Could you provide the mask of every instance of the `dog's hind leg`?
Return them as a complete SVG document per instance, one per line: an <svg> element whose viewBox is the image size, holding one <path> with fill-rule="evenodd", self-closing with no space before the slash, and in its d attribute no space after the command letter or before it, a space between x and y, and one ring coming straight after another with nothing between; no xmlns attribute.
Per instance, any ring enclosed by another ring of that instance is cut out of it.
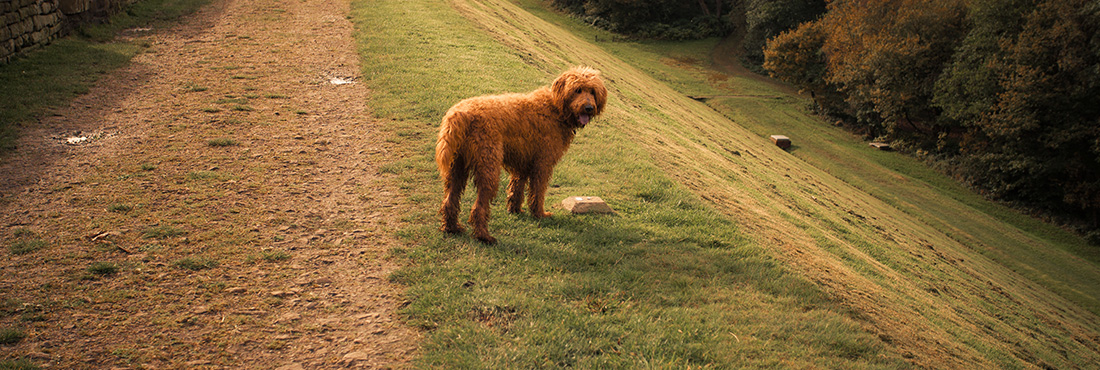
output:
<svg viewBox="0 0 1100 370"><path fill-rule="evenodd" d="M444 179L444 199L440 212L443 216L443 224L442 231L455 234L462 233L466 230L458 223L458 216L460 212L460 203L461 197L467 184L468 174L468 170L466 166L466 162L460 155L452 164Z"/></svg>
<svg viewBox="0 0 1100 370"><path fill-rule="evenodd" d="M494 244L497 240L489 234L487 226L490 215L491 203L495 197L499 186L503 149L498 147L482 148L472 166L475 174L474 181L477 191L477 199L473 207L469 221L473 229L474 237L487 244Z"/></svg>
<svg viewBox="0 0 1100 370"><path fill-rule="evenodd" d="M517 171L510 171L510 181L508 187L508 196L507 200L508 208L508 212L513 213L521 213L524 199L524 192L528 178Z"/></svg>

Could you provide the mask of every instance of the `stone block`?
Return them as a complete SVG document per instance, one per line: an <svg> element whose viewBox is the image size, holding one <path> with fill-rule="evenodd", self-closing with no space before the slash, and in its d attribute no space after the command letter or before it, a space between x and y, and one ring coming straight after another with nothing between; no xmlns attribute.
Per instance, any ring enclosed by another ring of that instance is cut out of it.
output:
<svg viewBox="0 0 1100 370"><path fill-rule="evenodd" d="M562 206L567 210L574 214L593 213L614 213L613 209L599 197L591 196L573 196L565 198L562 202Z"/></svg>
<svg viewBox="0 0 1100 370"><path fill-rule="evenodd" d="M92 0L58 0L58 6L64 14L69 15L82 13L90 9L92 4Z"/></svg>
<svg viewBox="0 0 1100 370"><path fill-rule="evenodd" d="M31 18L34 26L34 30L40 30L46 28L48 25L48 17L41 15L36 15Z"/></svg>
<svg viewBox="0 0 1100 370"><path fill-rule="evenodd" d="M787 149L791 147L791 142L789 138L783 135L771 135L770 137L773 143L777 146L783 149Z"/></svg>
<svg viewBox="0 0 1100 370"><path fill-rule="evenodd" d="M38 15L39 11L36 7L28 6L19 8L19 14L20 18L25 19L29 18L35 15Z"/></svg>
<svg viewBox="0 0 1100 370"><path fill-rule="evenodd" d="M47 38L48 36L46 31L44 30L40 30L30 34L30 39L32 43L38 44L44 42Z"/></svg>
<svg viewBox="0 0 1100 370"><path fill-rule="evenodd" d="M0 25L11 25L19 21L19 13L14 10L4 14L0 20Z"/></svg>
<svg viewBox="0 0 1100 370"><path fill-rule="evenodd" d="M11 25L10 26L13 36L17 36L25 34L33 31L33 21L28 19L23 21L17 22Z"/></svg>

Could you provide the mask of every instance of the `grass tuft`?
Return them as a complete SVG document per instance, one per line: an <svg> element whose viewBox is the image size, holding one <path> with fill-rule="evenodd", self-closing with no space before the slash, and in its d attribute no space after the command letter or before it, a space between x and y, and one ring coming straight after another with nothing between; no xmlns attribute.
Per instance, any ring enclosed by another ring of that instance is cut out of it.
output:
<svg viewBox="0 0 1100 370"><path fill-rule="evenodd" d="M273 262L281 261L286 260L291 258L291 255L287 252L283 250L279 249L268 249L260 252L260 256L264 261Z"/></svg>
<svg viewBox="0 0 1100 370"><path fill-rule="evenodd" d="M116 263L110 262L97 262L90 265L87 269L87 271L92 274L99 276L110 276L115 274L119 271L119 267Z"/></svg>
<svg viewBox="0 0 1100 370"><path fill-rule="evenodd" d="M15 328L4 328L0 330L0 344L13 344L18 342L24 339L26 335L23 331Z"/></svg>
<svg viewBox="0 0 1100 370"><path fill-rule="evenodd" d="M236 141L228 138L214 138L216 139L211 139L207 141L208 146L215 147L221 147L236 146L240 144Z"/></svg>
<svg viewBox="0 0 1100 370"><path fill-rule="evenodd" d="M45 248L49 244L41 239L31 239L29 240L19 240L12 242L9 246L9 251L13 254L18 255L30 253Z"/></svg>
<svg viewBox="0 0 1100 370"><path fill-rule="evenodd" d="M8 359L0 360L0 370L37 370L42 368L25 358L19 358L17 359Z"/></svg>
<svg viewBox="0 0 1100 370"><path fill-rule="evenodd" d="M141 234L143 238L150 239L166 239L186 234L185 230L169 225L157 225L143 230Z"/></svg>
<svg viewBox="0 0 1100 370"><path fill-rule="evenodd" d="M220 264L215 260L201 256L190 256L174 261L173 266L184 269L195 271L216 268Z"/></svg>
<svg viewBox="0 0 1100 370"><path fill-rule="evenodd" d="M206 91L209 89L207 87L191 84L186 84L183 88L185 91L190 92L201 92Z"/></svg>
<svg viewBox="0 0 1100 370"><path fill-rule="evenodd" d="M111 212L120 213L127 213L133 210L133 206L126 204L119 203L115 203L108 206L107 210Z"/></svg>

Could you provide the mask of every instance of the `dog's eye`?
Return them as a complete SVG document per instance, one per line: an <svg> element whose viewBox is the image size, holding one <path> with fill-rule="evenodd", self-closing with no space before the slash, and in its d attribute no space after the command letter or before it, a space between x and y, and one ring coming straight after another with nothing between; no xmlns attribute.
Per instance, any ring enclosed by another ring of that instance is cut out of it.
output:
<svg viewBox="0 0 1100 370"><path fill-rule="evenodd" d="M575 91L575 93L579 94L582 93L583 89L581 88L577 88Z"/></svg>

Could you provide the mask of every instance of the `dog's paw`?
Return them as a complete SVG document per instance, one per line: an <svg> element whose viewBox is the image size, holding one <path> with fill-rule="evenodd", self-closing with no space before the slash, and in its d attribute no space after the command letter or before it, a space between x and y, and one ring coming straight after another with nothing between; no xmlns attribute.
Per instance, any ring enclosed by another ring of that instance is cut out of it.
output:
<svg viewBox="0 0 1100 370"><path fill-rule="evenodd" d="M537 213L533 214L533 216L537 219L547 218L552 217L553 214L549 212L543 212L541 214Z"/></svg>
<svg viewBox="0 0 1100 370"><path fill-rule="evenodd" d="M480 235L476 236L476 238L483 243L491 245L497 243L497 239L489 235Z"/></svg>
<svg viewBox="0 0 1100 370"><path fill-rule="evenodd" d="M441 229L441 231L451 234L460 234L465 233L465 228L459 225L455 225L451 226L444 225Z"/></svg>

